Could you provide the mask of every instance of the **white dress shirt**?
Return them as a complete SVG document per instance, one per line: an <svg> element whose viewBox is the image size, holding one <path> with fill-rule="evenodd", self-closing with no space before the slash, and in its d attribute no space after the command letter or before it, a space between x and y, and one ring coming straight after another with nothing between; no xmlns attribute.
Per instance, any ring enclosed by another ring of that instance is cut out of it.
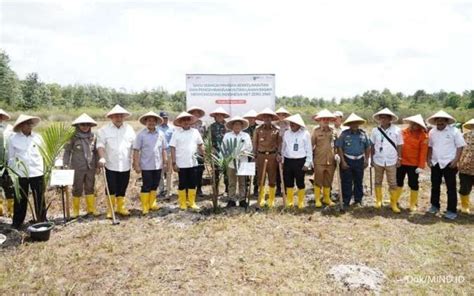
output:
<svg viewBox="0 0 474 296"><path fill-rule="evenodd" d="M373 128L370 139L374 148L375 152L373 157L374 163L380 166L391 166L396 165L398 158L398 152L383 135L377 128ZM394 142L397 147L403 144L403 139L400 128L392 124L386 130L381 127L387 136Z"/></svg>
<svg viewBox="0 0 474 296"><path fill-rule="evenodd" d="M113 123L110 123L98 130L97 137L97 148L105 148L105 161L106 159L105 167L111 171L122 172L130 171L131 166L131 155L132 147L135 137L135 133L133 129L130 125L123 123L120 127L116 127Z"/></svg>
<svg viewBox="0 0 474 296"><path fill-rule="evenodd" d="M466 143L461 133L457 128L450 126L446 126L443 130L439 130L435 127L429 131L429 147L432 147L431 163L434 167L438 163L441 169L445 168L449 163L455 159L457 149L466 145Z"/></svg>
<svg viewBox="0 0 474 296"><path fill-rule="evenodd" d="M300 128L298 131L294 132L290 129L289 129L284 133L282 141L282 156L291 159L295 159L306 158L305 162L305 166L310 167L313 162L313 155L312 151L311 138L309 133L305 128Z"/></svg>
<svg viewBox="0 0 474 296"><path fill-rule="evenodd" d="M180 128L176 129L171 138L169 145L171 147L175 147L176 162L177 168L189 168L194 167L198 165L197 156L198 145L204 144L202 138L198 130L194 128L190 128L187 130Z"/></svg>
<svg viewBox="0 0 474 296"><path fill-rule="evenodd" d="M252 141L249 134L245 132L241 131L237 134L236 134L232 131L226 133L223 138L223 143L225 143L229 140L232 140L236 139L238 144L239 142L243 142L242 151L250 153L253 151ZM242 156L237 160L239 164L240 163L244 162L248 162L248 156ZM235 168L234 164L232 161L229 165L230 168Z"/></svg>
<svg viewBox="0 0 474 296"><path fill-rule="evenodd" d="M16 170L20 177L37 177L43 175L43 159L40 153L39 147L42 143L42 137L38 134L32 132L29 136L25 135L21 132L13 134L10 138L8 144L8 153L9 165ZM24 165L17 163L17 160L21 161ZM26 172L24 166L25 166L27 171Z"/></svg>

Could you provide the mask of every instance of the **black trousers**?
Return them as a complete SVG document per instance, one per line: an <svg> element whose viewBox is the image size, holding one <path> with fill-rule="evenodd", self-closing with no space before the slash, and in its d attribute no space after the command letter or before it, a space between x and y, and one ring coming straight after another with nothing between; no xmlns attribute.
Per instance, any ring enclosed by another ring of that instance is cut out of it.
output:
<svg viewBox="0 0 474 296"><path fill-rule="evenodd" d="M293 188L296 180L296 185L298 189L304 189L305 187L304 181L305 173L302 169L306 161L306 157L302 158L296 159L284 158L283 169L283 175L284 183L286 188Z"/></svg>
<svg viewBox="0 0 474 296"><path fill-rule="evenodd" d="M111 196L121 197L125 197L126 191L128 186L130 175L130 169L129 171L121 172L114 171L106 169L106 175L109 191Z"/></svg>
<svg viewBox="0 0 474 296"><path fill-rule="evenodd" d="M460 187L459 194L464 195L468 195L471 193L473 184L474 184L474 175L470 175L461 173L459 175L460 183Z"/></svg>
<svg viewBox="0 0 474 296"><path fill-rule="evenodd" d="M46 221L46 207L45 202L43 196L43 176L37 176L39 177L27 178L19 178L20 192L20 198L16 197L14 200L14 209L12 226L17 229L22 225L25 219L27 211L28 205L28 200L29 190L31 189L33 197L33 204L37 220L40 221Z"/></svg>
<svg viewBox="0 0 474 296"><path fill-rule="evenodd" d="M143 170L142 173L142 182L143 182L141 190L142 193L148 193L151 191L156 191L158 187L161 178L161 174L162 170L160 169L158 170Z"/></svg>
<svg viewBox="0 0 474 296"><path fill-rule="evenodd" d="M179 168L178 177L179 177L179 181L178 190L196 189L196 175L197 167L192 167L190 168Z"/></svg>
<svg viewBox="0 0 474 296"><path fill-rule="evenodd" d="M0 186L3 188L6 200L7 199L13 199L14 197L14 193L12 181L8 174L6 170L5 170L3 175L1 176L0 177ZM0 167L1 170L3 168L1 167Z"/></svg>
<svg viewBox="0 0 474 296"><path fill-rule="evenodd" d="M202 186L202 180L205 167L204 166L204 162L202 158L198 158L198 165L196 168L196 186L198 190L200 190Z"/></svg>
<svg viewBox="0 0 474 296"><path fill-rule="evenodd" d="M399 167L398 166L396 173L397 186L399 187L403 187L404 183L405 176L408 175L408 184L411 190L418 191L419 187L419 184L418 179L419 175L415 172L417 168L417 166L409 166L403 165Z"/></svg>
<svg viewBox="0 0 474 296"><path fill-rule="evenodd" d="M431 204L439 209L440 209L440 189L443 176L447 189L447 197L448 201L447 210L451 212L456 213L457 207L457 200L456 179L457 169L450 168L448 164L445 168L441 169L438 163L431 168L431 181L432 185L431 194Z"/></svg>

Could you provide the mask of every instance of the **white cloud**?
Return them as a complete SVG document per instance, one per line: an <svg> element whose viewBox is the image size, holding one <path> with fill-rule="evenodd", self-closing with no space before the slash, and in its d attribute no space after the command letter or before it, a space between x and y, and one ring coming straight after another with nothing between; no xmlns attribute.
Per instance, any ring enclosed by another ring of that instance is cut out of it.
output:
<svg viewBox="0 0 474 296"><path fill-rule="evenodd" d="M1 46L10 56L13 68L21 77L30 72L38 72L44 81L63 83L96 83L112 87L136 90L161 86L171 91L185 90L185 73L275 73L277 78L277 95L300 94L327 98L353 95L368 89L388 88L409 93L421 88L430 91L442 89L460 91L473 87L473 64L472 7L469 2L451 1L242 1L194 2L190 1L166 2L87 1L35 2L2 1L1 7Z"/></svg>

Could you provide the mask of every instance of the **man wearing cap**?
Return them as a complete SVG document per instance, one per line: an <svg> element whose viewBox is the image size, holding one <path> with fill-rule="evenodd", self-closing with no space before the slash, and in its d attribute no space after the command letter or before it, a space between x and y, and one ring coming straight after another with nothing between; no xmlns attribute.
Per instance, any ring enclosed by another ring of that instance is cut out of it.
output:
<svg viewBox="0 0 474 296"><path fill-rule="evenodd" d="M385 108L373 115L373 118L380 126L373 128L371 135L372 149L372 163L375 173L374 180L376 201L375 202L375 208L381 208L383 196L382 189L383 178L385 173L389 187L391 208L393 212L400 213L398 206L399 192L397 186L396 172L402 158L402 150L403 140L400 129L392 123L398 120L397 116L387 108Z"/></svg>
<svg viewBox="0 0 474 296"><path fill-rule="evenodd" d="M474 183L474 122L474 118L464 124L463 126L466 131L463 136L466 144L462 152L458 167L459 169L460 188L459 192L461 200L461 208L462 212L466 214L470 213L470 207L469 196L472 190L472 187Z"/></svg>
<svg viewBox="0 0 474 296"><path fill-rule="evenodd" d="M347 128L342 125L343 114L344 113L340 111L336 111L333 113L335 117L334 126L334 130L336 134L337 137L339 137L342 132L342 131L346 129Z"/></svg>
<svg viewBox="0 0 474 296"><path fill-rule="evenodd" d="M252 153L252 142L248 133L243 132L243 129L248 128L248 121L240 116L235 116L225 124L230 131L224 135L223 142L227 143L231 141L235 141L241 150L237 154L241 156L230 163L227 170L228 182L229 200L227 206L231 207L235 206L238 201L240 207L247 207L245 191L246 193L245 180L245 176L237 176L237 171L241 163L248 162L248 155ZM236 191L237 187L239 192Z"/></svg>
<svg viewBox="0 0 474 296"><path fill-rule="evenodd" d="M194 116L186 112L183 112L178 115L174 121L174 126L181 127L174 132L170 142L172 163L174 171L178 173L179 178L178 195L179 208L185 210L189 207L192 209L199 209L195 202L196 198L196 171L198 164L198 151L202 158L204 154L202 137L198 131L190 126L199 120Z"/></svg>
<svg viewBox="0 0 474 296"><path fill-rule="evenodd" d="M202 139L205 139L207 135L207 128L205 124L201 119L205 116L205 111L201 108L194 106L187 110L188 113L194 116L198 119L191 127L197 129L201 135ZM199 197L203 195L202 190L202 183L203 175L205 167L204 163L204 159L198 157L198 165L196 171L196 193Z"/></svg>
<svg viewBox="0 0 474 296"><path fill-rule="evenodd" d="M209 116L214 118L215 122L212 123L209 128L210 128L211 137L212 145L215 151L219 152L222 141L226 131L225 123L225 119L231 117L221 106L209 114ZM222 172L224 173L224 177L225 191L228 192L228 181L227 172ZM216 177L216 181L219 180L219 173L220 173L218 169L216 169L215 172ZM219 190L217 183L217 191Z"/></svg>
<svg viewBox="0 0 474 296"><path fill-rule="evenodd" d="M8 156L9 166L15 169L19 176L20 196L14 199L14 211L12 224L12 228L19 229L23 223L26 216L29 190L31 189L33 197L36 217L38 221L46 221L46 205L43 196L43 188L44 184L43 177L44 173L43 162L39 147L43 141L41 136L31 130L40 122L40 118L21 114L16 121L13 127L14 134L10 137L8 145Z"/></svg>
<svg viewBox="0 0 474 296"><path fill-rule="evenodd" d="M3 164L8 161L7 156L8 140L13 133L13 127L9 124L4 123L11 118L9 114L2 109L0 109L0 171L3 167ZM8 173L6 169L0 177L0 185L3 189L7 203L7 216L10 217L13 215L14 193L11 180ZM0 196L0 216L4 215L3 214L3 200Z"/></svg>
<svg viewBox="0 0 474 296"><path fill-rule="evenodd" d="M94 194L95 190L95 177L98 160L96 146L96 137L91 128L97 125L96 121L84 113L72 122L72 126L75 127L75 133L70 142L66 144L63 156L63 162L64 168L74 169L74 181L72 189L73 200L72 203L72 217L75 218L79 216L80 210L80 204L81 198L84 194L86 198L87 214L96 216L100 214L96 211L96 199Z"/></svg>
<svg viewBox="0 0 474 296"><path fill-rule="evenodd" d="M441 110L427 119L428 123L437 126L429 131L429 144L427 162L431 169L431 181L432 185L431 192L431 208L427 211L432 214L439 212L440 206L440 188L443 176L447 189L447 211L444 215L444 217L451 220L456 219L457 215L457 202L456 177L459 161L463 148L466 144L460 131L457 128L450 126L457 121L449 114Z"/></svg>
<svg viewBox="0 0 474 296"><path fill-rule="evenodd" d="M166 147L167 159L171 159L170 156L170 150L169 145L168 147L171 138L174 131L174 127L169 124L169 117L167 112L163 111L161 111L159 115L163 120L163 121L158 127L158 128L163 134L165 138L166 142ZM164 184L165 184L165 178L171 178L171 176L169 172L170 169L167 165L167 170L163 170L161 176L161 178L159 186L159 193L161 196L165 196L169 192L166 192Z"/></svg>
<svg viewBox="0 0 474 296"><path fill-rule="evenodd" d="M365 123L365 120L353 113L352 113L342 125L347 126L350 128L343 131L336 141L335 145L336 145L341 163L340 168L342 188L343 205L344 209L349 207L352 196L354 196L355 204L357 205L361 205L363 196L363 188L362 183L364 174L364 170L368 165L368 160L370 156L370 141L365 131L359 128L360 125Z"/></svg>
<svg viewBox="0 0 474 296"><path fill-rule="evenodd" d="M264 122L256 128L253 140L254 155L256 156L256 161L259 185L259 195L258 205L261 207L265 206L265 188L260 186L261 182L268 175L268 187L269 196L268 205L270 208L274 207L276 188L276 179L278 167L277 156L280 150L280 143L281 139L279 135L279 129L271 123L274 121L280 120L279 119L275 112L268 108L266 108L258 114L256 119ZM264 165L266 159L267 161L266 171L264 169Z"/></svg>
<svg viewBox="0 0 474 296"><path fill-rule="evenodd" d="M158 184L161 178L162 169L166 169L166 140L164 134L155 127L164 120L154 112L150 111L139 118L139 122L147 127L140 131L135 139L133 146L133 167L136 172L142 174L142 186L140 195L140 199L142 206L142 215L148 214L149 210L158 210L156 199Z"/></svg>
<svg viewBox="0 0 474 296"><path fill-rule="evenodd" d="M283 176L286 189L287 207L293 207L294 201L294 186L295 182L298 189L297 193L298 201L298 208L300 209L304 207L305 190L305 185L304 181L305 173L311 166L313 161L312 150L310 135L300 114L296 114L286 118L285 121L289 123L289 129L284 133L281 148L282 159L278 155L278 160L283 162Z"/></svg>
<svg viewBox="0 0 474 296"><path fill-rule="evenodd" d="M245 114L244 114L243 118L247 120L248 120L249 124L248 128L247 128L243 131L249 134L251 139L253 139L253 137L255 130L257 126L256 119L257 114L255 110L252 109ZM254 197L258 197L258 178L253 178L253 195ZM257 171L255 175L256 177L257 175Z"/></svg>
<svg viewBox="0 0 474 296"><path fill-rule="evenodd" d="M112 212L114 209L118 213L124 216L128 216L129 212L125 206L125 196L129 181L130 175L132 152L132 148L135 137L135 132L131 126L124 122L124 119L131 114L118 104L105 116L111 120L111 122L98 130L97 145L99 160L98 164L100 168L105 168L106 176L113 207L111 210L108 204L107 218L112 218Z"/></svg>
<svg viewBox="0 0 474 296"><path fill-rule="evenodd" d="M397 197L399 198L402 192L404 180L406 175L408 176L408 184L410 188L410 192L409 205L410 211L416 211L417 205L419 184L418 179L419 175L425 167L428 147L428 136L426 130L426 126L421 115L410 116L402 120L410 125L402 131L402 136L403 140L401 166L397 168L396 176L397 182Z"/></svg>
<svg viewBox="0 0 474 296"><path fill-rule="evenodd" d="M330 191L334 176L336 166L336 162L339 158L336 152L334 143L336 139L336 133L329 125L330 122L334 122L335 117L331 112L325 109L312 118L319 123L319 127L315 128L312 133L311 139L312 145L312 151L314 151L314 184L315 206L318 208L322 206L321 199L321 188L323 188L323 203L329 206L335 205L330 198Z"/></svg>
<svg viewBox="0 0 474 296"><path fill-rule="evenodd" d="M288 129L289 131L289 123L284 120L288 117L291 116L291 113L283 107L280 107L279 109L275 111L279 119L277 123L277 127L279 128L279 133L280 139L282 139L284 134ZM281 191L282 190L281 185L281 177L279 172L277 172L276 181L276 196L282 196Z"/></svg>

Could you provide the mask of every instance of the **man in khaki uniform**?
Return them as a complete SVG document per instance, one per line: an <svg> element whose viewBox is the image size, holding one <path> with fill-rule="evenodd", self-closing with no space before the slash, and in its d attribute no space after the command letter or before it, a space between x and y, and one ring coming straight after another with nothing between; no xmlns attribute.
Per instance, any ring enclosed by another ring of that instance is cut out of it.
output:
<svg viewBox="0 0 474 296"><path fill-rule="evenodd" d="M256 159L259 182L259 187L266 174L268 176L269 198L268 206L273 207L274 205L276 189L276 180L278 164L277 163L277 153L279 153L280 143L279 129L271 123L274 121L279 120L278 115L267 107L257 115L256 119L265 122L256 128L253 139L253 148ZM265 189L260 187L259 190L259 198L258 203L261 208L265 205ZM265 172L263 169L265 160L268 160Z"/></svg>
<svg viewBox="0 0 474 296"><path fill-rule="evenodd" d="M321 199L321 186L323 189L323 203L329 206L335 205L330 198L330 190L332 183L336 166L335 159L339 157L336 153L334 142L336 138L336 134L333 128L329 127L329 122L335 121L335 116L328 110L324 109L317 114L313 119L319 123L319 127L315 128L312 133L311 140L314 153L314 184L315 206L320 207L322 206Z"/></svg>

